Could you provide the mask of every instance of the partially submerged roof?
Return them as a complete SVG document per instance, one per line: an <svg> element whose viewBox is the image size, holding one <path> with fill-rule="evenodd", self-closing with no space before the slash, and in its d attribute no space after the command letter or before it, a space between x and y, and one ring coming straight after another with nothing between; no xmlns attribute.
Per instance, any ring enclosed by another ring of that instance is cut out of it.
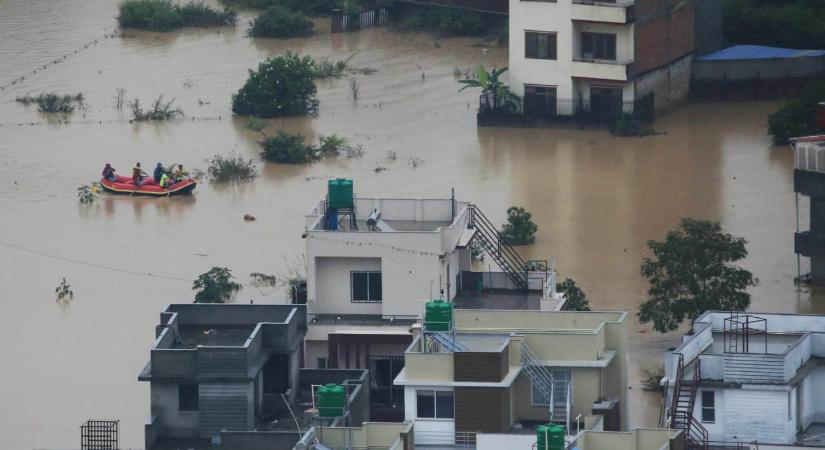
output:
<svg viewBox="0 0 825 450"><path fill-rule="evenodd" d="M798 58L813 57L821 57L825 56L825 50L806 50L771 47L755 45L737 45L706 55L698 60L703 61L743 60L775 59Z"/></svg>

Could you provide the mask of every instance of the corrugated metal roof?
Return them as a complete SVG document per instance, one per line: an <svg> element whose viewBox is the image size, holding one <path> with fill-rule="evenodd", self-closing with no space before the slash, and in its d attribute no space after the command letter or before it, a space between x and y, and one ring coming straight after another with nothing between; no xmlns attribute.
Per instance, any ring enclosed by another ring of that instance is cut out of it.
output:
<svg viewBox="0 0 825 450"><path fill-rule="evenodd" d="M825 56L825 50L807 50L791 49L751 45L739 45L724 49L706 56L699 59L701 61L734 60L771 59L799 58L806 57L820 57Z"/></svg>

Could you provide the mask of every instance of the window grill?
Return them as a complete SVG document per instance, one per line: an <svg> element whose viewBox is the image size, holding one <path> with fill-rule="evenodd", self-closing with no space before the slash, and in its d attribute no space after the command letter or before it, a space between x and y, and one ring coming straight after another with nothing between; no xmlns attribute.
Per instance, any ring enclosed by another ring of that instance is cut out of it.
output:
<svg viewBox="0 0 825 450"><path fill-rule="evenodd" d="M119 450L119 420L87 420L81 427L81 450Z"/></svg>

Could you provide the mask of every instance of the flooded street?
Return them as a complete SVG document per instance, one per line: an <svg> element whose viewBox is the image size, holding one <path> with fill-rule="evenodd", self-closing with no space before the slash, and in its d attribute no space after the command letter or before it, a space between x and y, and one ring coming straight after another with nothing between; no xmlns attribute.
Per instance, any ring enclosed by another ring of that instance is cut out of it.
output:
<svg viewBox="0 0 825 450"><path fill-rule="evenodd" d="M659 135L640 139L612 137L605 131L476 128L477 91L458 92L453 68L507 63L506 49L483 47L474 39L437 40L425 34L403 34L385 29L330 35L328 21L316 21L316 37L290 40L249 39L244 33L251 14L242 13L235 28L158 33L127 31L115 37L117 4L114 0L0 0L0 159L0 330L2 369L0 388L0 449L77 447L80 423L89 418L120 418L122 447L143 447L143 423L149 412L148 385L136 379L148 358L158 314L167 303L192 302L191 280L215 265L230 268L242 283L252 271L279 275L304 252L303 215L325 193L327 177L352 177L361 196L447 197L454 186L458 197L478 204L495 222L503 222L508 205L522 205L532 212L539 229L535 245L520 250L532 258L555 256L560 276L575 278L595 309L635 309L644 300L647 286L637 273L649 239L660 239L684 216L721 220L724 230L746 237L750 254L744 263L761 281L752 291L754 311L825 313L825 297L795 290L793 155L789 149L772 147L763 124L777 103L693 104L654 123ZM373 75L358 75L359 99L352 100L348 78L318 81L319 116L272 120L267 134L280 127L312 138L335 133L364 146L363 158L330 160L307 166L264 164L258 156L261 134L246 129L247 120L231 118L230 98L260 61L289 49L318 58L352 59L354 67L378 69ZM91 205L79 205L75 189L96 179L106 161L125 173L137 161L150 168L158 161L206 169L205 157L234 152L257 161L260 176L251 183L223 186L201 184L191 197L160 199L101 196ZM653 367L662 351L676 342L677 334L663 336L641 329L634 319L631 336L631 426L656 426L659 405L655 395L639 394L643 368ZM159 95L174 99L187 118L169 123L129 124L129 111L115 109L113 99L118 88L145 105ZM60 124L13 100L18 96L43 92L82 93L89 107ZM283 291L246 286L236 301L284 302ZM75 293L70 305L56 304L54 290L64 276ZM256 222L244 222L244 213L256 215ZM396 161L386 161L388 150L397 153Z"/></svg>

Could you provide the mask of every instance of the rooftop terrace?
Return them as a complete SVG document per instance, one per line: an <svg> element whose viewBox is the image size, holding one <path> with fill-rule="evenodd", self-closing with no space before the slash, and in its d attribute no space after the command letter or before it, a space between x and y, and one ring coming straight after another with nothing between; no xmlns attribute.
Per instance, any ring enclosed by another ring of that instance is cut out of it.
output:
<svg viewBox="0 0 825 450"><path fill-rule="evenodd" d="M399 199L355 198L355 229L349 220L340 219L337 230L328 230L325 225L326 209L326 201L322 200L315 204L306 216L306 226L309 231L389 232L431 232L463 225L462 221L466 220L466 210L470 203L448 199ZM367 220L376 208L380 213L380 218L373 228L368 225Z"/></svg>

